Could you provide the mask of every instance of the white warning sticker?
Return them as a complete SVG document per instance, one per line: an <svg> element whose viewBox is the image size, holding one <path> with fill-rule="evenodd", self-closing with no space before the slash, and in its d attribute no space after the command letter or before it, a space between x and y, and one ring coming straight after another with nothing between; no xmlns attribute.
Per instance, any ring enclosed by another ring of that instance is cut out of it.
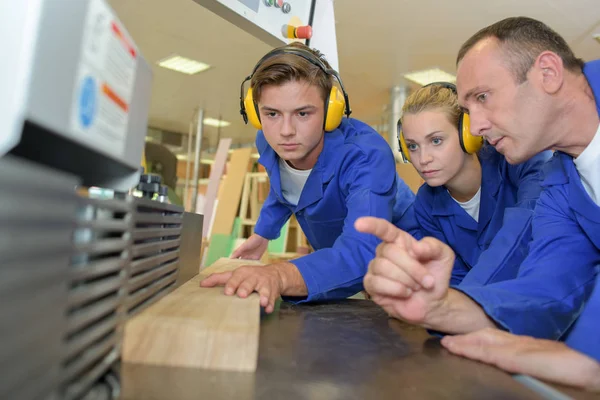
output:
<svg viewBox="0 0 600 400"><path fill-rule="evenodd" d="M103 0L90 0L84 28L80 63L75 77L76 82L71 111L71 128L85 140L119 157L124 155L125 145L129 119L129 109L132 99L138 52L128 34Z"/></svg>

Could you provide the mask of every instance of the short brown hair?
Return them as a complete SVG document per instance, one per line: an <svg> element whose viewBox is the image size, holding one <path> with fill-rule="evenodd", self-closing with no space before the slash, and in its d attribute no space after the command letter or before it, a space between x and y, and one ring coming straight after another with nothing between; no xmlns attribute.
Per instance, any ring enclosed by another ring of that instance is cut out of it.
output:
<svg viewBox="0 0 600 400"><path fill-rule="evenodd" d="M543 51L552 51L561 57L564 67L574 73L581 73L584 61L576 57L566 41L557 33L545 24L537 20L526 17L510 17L482 29L466 41L459 51L456 63L461 61L469 50L482 40L491 37L496 38L500 43L500 47L505 51L509 58L509 66L519 84L527 80L527 74L537 58Z"/></svg>
<svg viewBox="0 0 600 400"><path fill-rule="evenodd" d="M405 115L410 114L417 114L424 111L440 110L444 112L449 120L454 126L458 127L461 114L461 110L459 106L456 93L451 89L442 85L436 84L423 87L412 93L406 100L402 108L402 123Z"/></svg>
<svg viewBox="0 0 600 400"><path fill-rule="evenodd" d="M302 57L294 54L286 53L281 53L267 59L260 65L253 75L251 82L252 92L254 101L258 102L261 96L262 88L268 85L273 85L278 86L291 81L305 81L318 87L321 93L321 96L324 102L331 91L333 85L332 78L319 67ZM285 47L295 47L311 53L317 58L321 60L328 70L332 68L319 51L311 49L308 46L295 42Z"/></svg>

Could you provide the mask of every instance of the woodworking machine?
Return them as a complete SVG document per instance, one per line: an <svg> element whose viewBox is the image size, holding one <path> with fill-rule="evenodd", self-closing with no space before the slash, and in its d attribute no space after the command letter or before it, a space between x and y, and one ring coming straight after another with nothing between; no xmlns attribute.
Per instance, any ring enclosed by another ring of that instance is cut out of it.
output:
<svg viewBox="0 0 600 400"><path fill-rule="evenodd" d="M119 366L123 327L128 318L162 297L196 273L200 262L202 215L184 213L183 208L165 203L159 176L141 175L140 167L150 101L151 69L124 27L104 0L18 0L0 13L0 33L3 38L3 61L0 66L0 293L1 340L0 345L0 399L35 399L118 398L120 388ZM191 271L180 271L180 264L190 266Z"/></svg>

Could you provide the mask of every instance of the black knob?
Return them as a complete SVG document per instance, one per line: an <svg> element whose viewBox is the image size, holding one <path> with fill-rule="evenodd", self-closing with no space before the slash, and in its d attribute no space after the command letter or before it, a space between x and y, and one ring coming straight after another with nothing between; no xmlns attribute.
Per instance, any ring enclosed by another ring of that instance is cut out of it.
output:
<svg viewBox="0 0 600 400"><path fill-rule="evenodd" d="M161 176L157 174L142 174L140 178L140 183L156 183L160 184L161 182Z"/></svg>
<svg viewBox="0 0 600 400"><path fill-rule="evenodd" d="M160 175L154 174L141 174L140 181L137 187L143 194L143 196L150 199L154 197L154 195L160 191L160 187L161 179Z"/></svg>

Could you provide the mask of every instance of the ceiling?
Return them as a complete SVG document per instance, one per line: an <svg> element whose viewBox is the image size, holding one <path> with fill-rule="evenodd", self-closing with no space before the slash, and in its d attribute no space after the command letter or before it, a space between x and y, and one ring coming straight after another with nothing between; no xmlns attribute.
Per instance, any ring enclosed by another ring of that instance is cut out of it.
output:
<svg viewBox="0 0 600 400"><path fill-rule="evenodd" d="M399 84L407 84L403 77L404 73L436 66L455 74L455 58L460 45L471 35L481 28L505 17L523 15L542 20L562 35L581 59L588 60L600 58L600 44L591 37L595 33L600 33L600 8L597 0L464 0L380 0L376 1L354 0L334 0L340 74L351 99L353 116L373 125L379 125L385 120L390 88ZM239 114L239 97L240 83L249 73L258 59L272 48L191 0L108 0L147 60L153 66L154 75L149 125L154 128L186 134L196 107L204 108L206 117L221 118L232 123L218 132L216 128L205 127L202 149L215 148L219 137L232 137L234 145L253 143L255 131L243 123ZM155 62L173 53L211 64L211 70L190 76L159 68Z"/></svg>

